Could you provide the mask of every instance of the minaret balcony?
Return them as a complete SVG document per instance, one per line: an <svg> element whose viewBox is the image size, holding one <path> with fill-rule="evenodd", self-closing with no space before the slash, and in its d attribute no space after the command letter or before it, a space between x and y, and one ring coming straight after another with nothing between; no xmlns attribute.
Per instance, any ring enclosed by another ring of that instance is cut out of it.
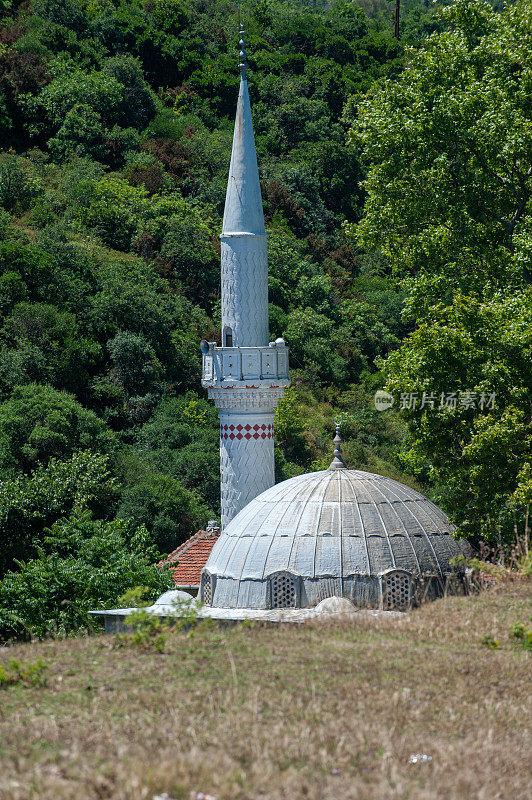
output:
<svg viewBox="0 0 532 800"><path fill-rule="evenodd" d="M206 388L220 387L225 388L241 388L246 389L283 388L289 385L289 351L283 341L282 345L274 343L264 347L218 347L210 343L208 352L203 354L202 385Z"/></svg>

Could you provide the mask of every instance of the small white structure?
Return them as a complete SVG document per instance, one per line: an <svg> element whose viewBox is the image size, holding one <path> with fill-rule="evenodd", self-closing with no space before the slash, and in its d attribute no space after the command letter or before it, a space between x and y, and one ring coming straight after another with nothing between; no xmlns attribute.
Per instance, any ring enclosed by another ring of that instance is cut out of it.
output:
<svg viewBox="0 0 532 800"><path fill-rule="evenodd" d="M241 77L221 239L221 267L222 347L204 341L202 383L220 411L221 519L223 529L244 506L274 484L274 409L290 382L288 376L288 349L282 339L269 343L267 245L246 72L247 67L243 29L241 25L240 54Z"/></svg>
<svg viewBox="0 0 532 800"><path fill-rule="evenodd" d="M191 594L180 590L170 590L161 595L151 606L141 609L148 614L161 617L165 619L179 616L184 608L190 608L199 609L201 606ZM92 610L88 612L91 616L103 619L106 633L115 633L127 628L127 619L133 612L141 610L135 607L101 610Z"/></svg>

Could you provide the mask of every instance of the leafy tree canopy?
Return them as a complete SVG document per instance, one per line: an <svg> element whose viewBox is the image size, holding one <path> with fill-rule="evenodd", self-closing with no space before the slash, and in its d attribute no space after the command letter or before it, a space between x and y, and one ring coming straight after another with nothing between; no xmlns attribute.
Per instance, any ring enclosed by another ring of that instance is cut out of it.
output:
<svg viewBox="0 0 532 800"><path fill-rule="evenodd" d="M84 408L67 392L58 391L46 385L30 384L15 388L9 399L0 404L0 471L6 474L18 470L28 472L39 463L46 463L52 458L69 458L76 450L89 449L95 452L111 452L115 445L114 435L94 412Z"/></svg>
<svg viewBox="0 0 532 800"><path fill-rule="evenodd" d="M116 504L119 492L119 483L110 475L108 457L88 451L80 451L63 462L52 457L47 465L39 465L31 475L18 474L15 478L0 480L0 529L3 545L0 557L0 575L14 566L14 560L35 556L37 546L41 544L43 528L68 515L75 509L81 511L87 509L102 517L107 517Z"/></svg>
<svg viewBox="0 0 532 800"><path fill-rule="evenodd" d="M529 277L531 240L532 122L530 102L530 3L520 0L499 15L484 0L459 0L441 11L446 30L428 39L424 49L410 53L408 67L399 79L379 87L361 103L351 137L368 164L366 213L357 230L363 244L381 248L402 273L410 274L410 310L413 317L424 313L433 303L443 299L450 301L457 290L488 295L497 289L517 286Z"/></svg>

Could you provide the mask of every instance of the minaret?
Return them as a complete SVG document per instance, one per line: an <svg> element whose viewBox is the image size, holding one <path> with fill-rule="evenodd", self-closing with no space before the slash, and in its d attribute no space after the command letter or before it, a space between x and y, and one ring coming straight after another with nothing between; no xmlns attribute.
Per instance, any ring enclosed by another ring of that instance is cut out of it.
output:
<svg viewBox="0 0 532 800"><path fill-rule="evenodd" d="M274 484L274 409L290 382L288 378L288 349L282 339L269 343L267 245L246 72L247 67L243 26L240 26L240 45L239 62L241 77L221 239L221 280L222 346L202 341L203 363L202 384L219 409L222 530L247 503Z"/></svg>

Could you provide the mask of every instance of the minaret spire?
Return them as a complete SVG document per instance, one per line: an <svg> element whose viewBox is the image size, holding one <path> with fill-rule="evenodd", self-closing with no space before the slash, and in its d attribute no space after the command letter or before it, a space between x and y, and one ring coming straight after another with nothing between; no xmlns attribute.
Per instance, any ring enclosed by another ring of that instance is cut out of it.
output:
<svg viewBox="0 0 532 800"><path fill-rule="evenodd" d="M239 66L241 73L241 78L238 98L233 142L222 230L224 234L233 235L243 233L265 235L264 220L253 128L247 80L247 54L245 49L244 28L240 25L240 39Z"/></svg>
<svg viewBox="0 0 532 800"><path fill-rule="evenodd" d="M220 411L221 436L220 443L222 528L251 500L274 484L274 460L273 437L274 409L290 382L288 378L288 351L283 340L269 343L267 244L247 79L248 69L244 28L240 24L239 65L241 76L221 238L221 279L222 347L204 342L203 373L202 383Z"/></svg>
<svg viewBox="0 0 532 800"><path fill-rule="evenodd" d="M239 63L241 75L221 237L222 245L222 330L224 335L229 332L233 346L263 346L268 344L267 252L266 237L260 185L247 80L247 58L241 25Z"/></svg>

